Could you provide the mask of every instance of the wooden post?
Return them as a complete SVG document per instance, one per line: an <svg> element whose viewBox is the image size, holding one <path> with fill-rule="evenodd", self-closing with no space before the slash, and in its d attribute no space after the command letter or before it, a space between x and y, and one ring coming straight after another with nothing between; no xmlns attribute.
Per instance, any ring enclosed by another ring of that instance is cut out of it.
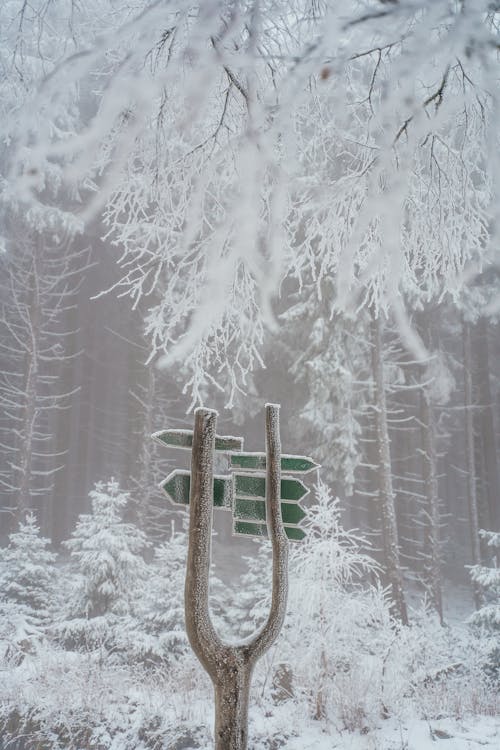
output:
<svg viewBox="0 0 500 750"><path fill-rule="evenodd" d="M217 415L215 411L203 408L196 409L192 450L189 541L185 591L185 607L186 629L191 646L212 680L215 696L215 750L246 750L248 739L248 706L252 672L257 661L272 644L280 632L286 612L288 584L288 542L283 526L280 507L281 469L281 450L279 430L279 406L268 404L266 408L266 454L267 458L266 509L268 532L273 551L273 573L271 609L266 624L255 634L236 645L229 645L222 641L214 630L210 617L208 602L212 519L213 464Z"/></svg>

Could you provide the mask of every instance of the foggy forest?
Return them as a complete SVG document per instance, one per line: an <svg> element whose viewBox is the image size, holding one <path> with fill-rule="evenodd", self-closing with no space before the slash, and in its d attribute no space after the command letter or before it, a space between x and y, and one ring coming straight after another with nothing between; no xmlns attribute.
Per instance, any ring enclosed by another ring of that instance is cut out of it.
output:
<svg viewBox="0 0 500 750"><path fill-rule="evenodd" d="M470 750L500 747L500 2L485 0L0 0L0 750Z"/></svg>

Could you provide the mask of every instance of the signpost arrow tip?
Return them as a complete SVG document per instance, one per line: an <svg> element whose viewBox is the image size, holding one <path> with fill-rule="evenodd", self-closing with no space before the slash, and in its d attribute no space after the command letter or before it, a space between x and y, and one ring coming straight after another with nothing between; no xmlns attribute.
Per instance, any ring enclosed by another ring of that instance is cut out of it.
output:
<svg viewBox="0 0 500 750"><path fill-rule="evenodd" d="M152 434L152 439L169 447L174 447L184 449L191 449L193 440L193 431L180 429L169 429L156 432ZM243 438L231 436L215 436L215 450L223 452L237 451L241 451L243 447Z"/></svg>
<svg viewBox="0 0 500 750"><path fill-rule="evenodd" d="M160 485L173 504L182 505L189 505L190 493L190 472L186 470L175 469L168 476ZM215 475L213 483L213 504L215 508L232 509L232 476Z"/></svg>

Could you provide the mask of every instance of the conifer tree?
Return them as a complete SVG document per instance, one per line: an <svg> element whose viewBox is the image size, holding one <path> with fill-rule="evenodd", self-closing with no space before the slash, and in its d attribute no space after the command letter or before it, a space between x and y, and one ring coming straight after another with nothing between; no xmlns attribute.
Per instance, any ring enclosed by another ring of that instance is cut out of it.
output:
<svg viewBox="0 0 500 750"><path fill-rule="evenodd" d="M146 545L145 535L132 524L124 522L123 518L125 509L130 497L128 491L123 493L115 479L105 482L98 482L90 493L92 512L80 516L72 536L64 545L69 549L81 577L72 604L73 616L91 618L110 614L123 615L131 613L134 608L134 600L139 582L144 576L146 569L141 553Z"/></svg>
<svg viewBox="0 0 500 750"><path fill-rule="evenodd" d="M155 548L153 561L149 566L148 585L143 598L135 647L136 655L144 662L169 661L176 658L187 650L188 645L185 630L184 605L184 584L187 549L187 536L185 530L176 531L172 521L170 538Z"/></svg>
<svg viewBox="0 0 500 750"><path fill-rule="evenodd" d="M500 533L482 530L478 534L494 552L492 563L492 567L481 565L472 566L470 571L474 589L481 593L482 605L471 617L469 621L473 627L492 637L492 645L489 650L484 668L486 673L490 675L497 685L500 677L500 645L499 641L500 629L500 568L498 564L500 553Z"/></svg>
<svg viewBox="0 0 500 750"><path fill-rule="evenodd" d="M294 437L302 443L306 441L314 446L314 454L323 467L328 480L335 483L335 490L352 496L355 481L355 473L361 460L360 438L361 434L360 418L366 406L360 384L366 369L366 361L368 357L365 329L365 317L362 313L356 321L340 314L332 315L329 304L317 299L317 290L313 287L308 289L305 301L299 301L280 317L285 325L285 337L291 372L297 384L301 385L307 397L301 407L293 426Z"/></svg>
<svg viewBox="0 0 500 750"><path fill-rule="evenodd" d="M471 567L471 576L474 586L479 588L484 598L484 605L471 616L471 623L476 626L481 627L490 632L500 632L500 567L498 567L498 560L500 553L500 533L489 531L481 530L480 535L495 552L492 568L478 564Z"/></svg>
<svg viewBox="0 0 500 750"><path fill-rule="evenodd" d="M41 636L51 620L54 600L56 593L56 570L55 565L56 555L49 550L50 540L41 536L34 514L28 513L24 521L19 522L19 530L10 534L8 547L2 550L0 558L0 636L17 647Z"/></svg>
<svg viewBox="0 0 500 750"><path fill-rule="evenodd" d="M215 576L211 576L211 607L217 627L225 639L244 638L249 636L264 623L270 604L271 597L270 592L272 580L272 550L268 539L252 539L255 547L251 555L244 556L243 560L246 564L246 569L234 584L224 586Z"/></svg>

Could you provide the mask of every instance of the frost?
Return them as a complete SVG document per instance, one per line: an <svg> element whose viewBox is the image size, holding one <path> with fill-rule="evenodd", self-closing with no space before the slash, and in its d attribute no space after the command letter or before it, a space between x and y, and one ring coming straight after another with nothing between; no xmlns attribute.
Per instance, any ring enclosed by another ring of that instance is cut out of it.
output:
<svg viewBox="0 0 500 750"><path fill-rule="evenodd" d="M165 5L146 0L134 6L92 2L76 9L70 1L43 9L11 1L3 4L1 20L4 68L2 136L10 201L22 206L36 230L79 231L84 223L103 215L109 239L121 249L121 277L113 288L137 305L144 299L151 354L165 365L182 362L192 406L202 402L208 387L226 388L226 403L231 407L262 362L264 334L277 328L273 304L284 278L313 279L332 308L353 312L365 305L394 314L404 345L422 360L426 351L406 308L448 296L454 299L486 268L498 265L494 252L498 220L498 82L494 74L498 41L498 15L488 0L480 0L465 7L442 0L406 0L378 9L378 3L270 3L260 13L250 4L236 9L230 1L213 0L189 7L181 0Z"/></svg>

